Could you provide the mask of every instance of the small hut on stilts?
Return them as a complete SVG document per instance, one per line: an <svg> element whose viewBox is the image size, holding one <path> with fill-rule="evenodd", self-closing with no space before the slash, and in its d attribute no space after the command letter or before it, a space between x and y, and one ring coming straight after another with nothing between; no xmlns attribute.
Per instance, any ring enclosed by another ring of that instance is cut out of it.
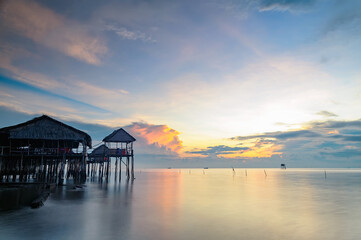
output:
<svg viewBox="0 0 361 240"><path fill-rule="evenodd" d="M121 167L122 163L126 166L126 175L127 179L134 179L134 157L133 142L137 140L123 129L120 128L109 135L103 139L103 144L93 150L93 152L89 154L88 169L88 174L90 171L90 177L98 171L101 180L104 175L107 180L111 170L111 159L115 157L115 171L116 177L119 172L119 181L121 178ZM122 161L125 157L126 162Z"/></svg>

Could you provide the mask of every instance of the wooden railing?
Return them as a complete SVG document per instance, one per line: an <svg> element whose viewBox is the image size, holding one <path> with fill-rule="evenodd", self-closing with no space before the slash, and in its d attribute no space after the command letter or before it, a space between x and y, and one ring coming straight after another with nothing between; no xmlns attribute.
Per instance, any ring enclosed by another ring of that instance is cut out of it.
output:
<svg viewBox="0 0 361 240"><path fill-rule="evenodd" d="M127 156L131 155L133 150L128 149L124 149L119 148L115 149L110 149L108 150L108 154L111 156Z"/></svg>
<svg viewBox="0 0 361 240"><path fill-rule="evenodd" d="M28 147L18 148L4 146L0 146L0 154L3 155L13 154L16 155L53 155L60 156L65 154L66 155L77 155L80 154L76 151L74 152L72 148L32 148Z"/></svg>

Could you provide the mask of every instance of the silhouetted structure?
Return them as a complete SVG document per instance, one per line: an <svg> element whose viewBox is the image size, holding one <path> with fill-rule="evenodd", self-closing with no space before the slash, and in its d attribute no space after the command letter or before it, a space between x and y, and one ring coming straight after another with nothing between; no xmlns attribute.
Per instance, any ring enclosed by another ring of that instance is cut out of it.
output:
<svg viewBox="0 0 361 240"><path fill-rule="evenodd" d="M281 164L281 169L286 169L286 164Z"/></svg>
<svg viewBox="0 0 361 240"><path fill-rule="evenodd" d="M98 166L99 177L103 177L104 174L107 178L109 176L111 164L111 158L115 158L115 173L117 174L119 165L119 180L121 177L121 163L123 162L126 167L126 175L128 179L131 177L134 179L134 157L133 142L137 140L123 129L120 128L109 135L103 139L103 144L95 149L93 151L89 156L89 161L88 172L89 174L91 168L91 175L95 174ZM126 162L123 161L123 158L126 158Z"/></svg>
<svg viewBox="0 0 361 240"><path fill-rule="evenodd" d="M48 116L44 115L26 122L16 125L0 129L0 181L26 182L32 179L36 182L53 183L62 184L65 176L68 178L72 176L75 182L80 182L86 179L85 165L86 161L87 147L91 148L92 141L90 136L86 133L56 120Z"/></svg>
<svg viewBox="0 0 361 240"><path fill-rule="evenodd" d="M109 154L109 149L103 144L93 150L88 156L88 176L92 176L91 177L95 176L98 171L99 180L100 179L102 179L104 175L104 166L106 166L109 161L108 152Z"/></svg>

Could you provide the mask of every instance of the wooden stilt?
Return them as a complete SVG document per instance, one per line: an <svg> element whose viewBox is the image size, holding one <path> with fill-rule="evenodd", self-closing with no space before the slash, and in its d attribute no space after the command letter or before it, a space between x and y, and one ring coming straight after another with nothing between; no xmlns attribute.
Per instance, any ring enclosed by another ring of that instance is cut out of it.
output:
<svg viewBox="0 0 361 240"><path fill-rule="evenodd" d="M121 169L122 161L122 157L120 157L119 160L119 183L121 180Z"/></svg>
<svg viewBox="0 0 361 240"><path fill-rule="evenodd" d="M131 178L134 179L135 179L134 172L134 157L132 154L131 159Z"/></svg>
<svg viewBox="0 0 361 240"><path fill-rule="evenodd" d="M129 160L129 156L127 156L127 167L126 165L127 179L131 178L130 177L130 174L129 169L130 171L129 167L129 163L130 161Z"/></svg>

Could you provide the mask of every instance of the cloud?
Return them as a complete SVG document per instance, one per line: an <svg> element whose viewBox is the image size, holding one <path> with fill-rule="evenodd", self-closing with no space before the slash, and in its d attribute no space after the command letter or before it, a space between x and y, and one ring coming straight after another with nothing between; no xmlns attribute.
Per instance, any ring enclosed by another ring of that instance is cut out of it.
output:
<svg viewBox="0 0 361 240"><path fill-rule="evenodd" d="M330 121L312 121L308 123L305 124L306 127L322 129L334 129L340 128L344 129L353 128L360 129L361 127L361 120L343 121L334 121L328 120Z"/></svg>
<svg viewBox="0 0 361 240"><path fill-rule="evenodd" d="M218 155L230 154L241 153L245 151L250 149L247 147L232 147L223 145L219 145L217 146L212 146L208 147L205 149L200 149L189 151L187 151L187 153L194 154L199 154L207 156L214 155L218 157Z"/></svg>
<svg viewBox="0 0 361 240"><path fill-rule="evenodd" d="M127 95L129 94L129 92L123 89L118 88L116 89L108 89L95 85L89 83L84 81L79 81L75 80L71 83L74 83L68 88L74 88L78 89L77 91L82 93L85 95L89 93L90 91L93 95L93 97L99 97L99 98L108 96Z"/></svg>
<svg viewBox="0 0 361 240"><path fill-rule="evenodd" d="M10 44L0 41L0 52L1 56L0 61L0 68L1 68L15 75L17 79L23 82L42 88L49 89L53 89L58 88L61 84L57 81L40 73L32 72L17 66L13 63L22 59L29 58L33 59L37 57L33 54L21 47L16 47Z"/></svg>
<svg viewBox="0 0 361 240"><path fill-rule="evenodd" d="M353 75L358 76L359 72L360 59L358 52L354 49L360 49L361 43L359 37L361 33L361 14L359 10L361 7L361 1L330 1L330 4L323 5L319 4L318 9L324 11L323 24L318 26L318 32L313 40L314 42L310 45L300 48L298 52L301 57L308 59L313 58L319 63L328 69L328 72L337 74L343 82L343 86L347 85L347 89L358 89L359 83L356 83L355 86L351 86L355 80L349 77ZM347 94L348 98L352 97L352 94ZM338 92L342 92L343 88L340 88ZM343 112L338 112L339 116ZM337 102L341 103L346 100Z"/></svg>
<svg viewBox="0 0 361 240"><path fill-rule="evenodd" d="M325 28L324 32L325 34L329 34L337 32L346 30L347 31L355 34L359 34L361 30L360 24L361 22L361 14L359 10L358 10L361 6L360 2L356 1L346 2L346 0L344 4L343 2L343 7L338 9L338 11L334 16L328 23Z"/></svg>
<svg viewBox="0 0 361 240"><path fill-rule="evenodd" d="M39 44L41 44L49 48L54 49L66 55L87 63L95 65L102 64L99 57L107 53L107 48L103 42L100 39L89 34L86 26L72 20L67 19L63 16L58 14L51 10L33 1L11 0L4 3L2 7L4 12L1 15L2 26L17 34L28 38Z"/></svg>
<svg viewBox="0 0 361 240"><path fill-rule="evenodd" d="M183 148L182 142L179 138L179 132L171 128L166 125L155 125L143 122L135 122L125 127L142 145L149 145L154 148L163 149L163 152L169 154L178 154Z"/></svg>
<svg viewBox="0 0 361 240"><path fill-rule="evenodd" d="M48 114L48 115L66 123L67 124L74 127L86 132L95 140L100 140L104 138L107 134L111 133L114 129L110 127L104 125L91 123L87 123L83 121L68 118L60 115ZM16 110L0 104L0 114L2 117L0 123L0 128L9 126L21 123L32 119L33 118L43 114L44 113L29 113Z"/></svg>
<svg viewBox="0 0 361 240"><path fill-rule="evenodd" d="M76 77L72 75L54 76L49 76L46 74L35 72L26 69L26 66L19 66L18 61L32 61L32 59L37 59L40 57L20 47L16 47L9 44L4 44L0 41L0 68L2 68L8 77L0 76L0 84L5 84L13 90L20 90L31 93L39 93L43 95L51 96L55 99L61 99L76 103L83 103L84 106L91 107L95 110L100 110L100 112L109 112L118 109L114 107L120 101L125 102L126 96L130 94L127 90L117 87L111 86L111 89L104 87L104 84L93 84L88 80L80 80ZM39 110L44 111L53 110L53 106L47 106L38 107ZM19 103L25 100L19 94L17 100ZM89 98L89 93L92 93L92 98ZM118 112L119 117L120 116L124 115ZM111 107L110 103L115 103ZM20 103L16 105L20 108ZM108 111L104 109L114 109Z"/></svg>
<svg viewBox="0 0 361 240"><path fill-rule="evenodd" d="M285 132L281 131L264 133L264 134L251 135L247 136L241 136L229 138L232 140L245 140L259 138L267 138L284 139L288 139L305 137L309 138L310 137L316 137L320 135L310 130L298 130L294 131L287 131Z"/></svg>
<svg viewBox="0 0 361 240"><path fill-rule="evenodd" d="M318 115L320 115L326 117L335 117L339 116L331 112L327 111L321 111L316 113Z"/></svg>
<svg viewBox="0 0 361 240"><path fill-rule="evenodd" d="M140 40L146 42L155 42L155 40L153 40L151 36L148 35L143 32L139 31L132 31L124 27L118 27L114 25L107 25L107 29L111 31L113 31L124 39L131 40Z"/></svg>
<svg viewBox="0 0 361 240"><path fill-rule="evenodd" d="M213 158L232 159L239 159L244 160L266 158L270 158L276 155L282 154L278 151L281 147L275 144L275 141L268 139L263 139L261 138L254 141L242 142L240 145L242 146L230 146L224 145L210 146L206 148L202 149L195 149L186 152L190 157L205 156Z"/></svg>
<svg viewBox="0 0 361 240"><path fill-rule="evenodd" d="M282 156L290 161L299 161L297 166L305 166L305 164L310 164L310 162L326 165L335 161L342 165L347 159L347 163L350 164L349 160L353 160L353 164L358 164L360 154L361 140L361 120L356 120L352 121L312 121L304 124L304 128L308 129L269 132L261 134L242 136L233 137L229 139L244 145L251 142L255 143L262 140L271 140L278 149Z"/></svg>
<svg viewBox="0 0 361 240"><path fill-rule="evenodd" d="M226 1L220 1L216 0L214 1L210 1L210 5L222 9L235 15L242 18L246 18L253 11L265 12L268 11L276 11L283 12L288 11L294 13L305 12L310 10L319 0L248 0L234 1L230 0Z"/></svg>
<svg viewBox="0 0 361 240"><path fill-rule="evenodd" d="M77 100L73 98L64 96L56 93L51 92L35 86L12 79L0 76L0 84L3 85L10 87L9 86L13 88L14 87L19 90L25 90L26 92L30 92L35 93L39 96L40 95L53 98L58 100L62 100L72 104L94 110L105 113L105 112L109 112L107 110L103 109L91 104ZM0 100L4 99L7 99L5 95L5 98L3 93L0 99ZM55 106L51 106L52 109ZM42 110L46 110L48 109L44 109Z"/></svg>
<svg viewBox="0 0 361 240"><path fill-rule="evenodd" d="M330 156L340 158L346 158L357 157L361 156L361 152L360 150L352 149L345 149L347 150L338 151L322 152L321 154L325 156ZM359 141L361 141L360 139Z"/></svg>
<svg viewBox="0 0 361 240"><path fill-rule="evenodd" d="M309 8L314 5L317 1L318 0L258 0L258 7L259 11L303 11Z"/></svg>
<svg viewBox="0 0 361 240"><path fill-rule="evenodd" d="M332 137L337 138L341 138L345 141L357 142L361 142L361 135L351 136L353 135L349 136L351 135L336 135Z"/></svg>

